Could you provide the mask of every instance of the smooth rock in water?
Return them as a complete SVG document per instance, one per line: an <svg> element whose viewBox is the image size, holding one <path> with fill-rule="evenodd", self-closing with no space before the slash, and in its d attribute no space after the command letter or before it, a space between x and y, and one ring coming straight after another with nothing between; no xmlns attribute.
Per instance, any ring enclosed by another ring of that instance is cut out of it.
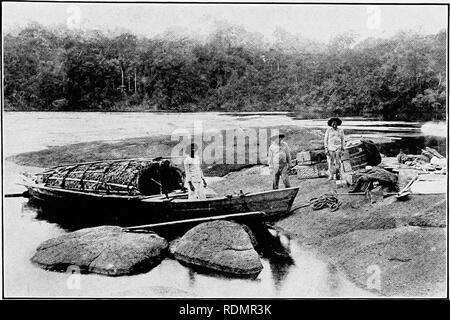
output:
<svg viewBox="0 0 450 320"><path fill-rule="evenodd" d="M253 247L250 237L241 225L233 222L220 220L200 224L191 229L181 238L176 242L172 248L175 258L180 261L188 264L230 274L246 276L257 275L263 268L258 254Z"/></svg>
<svg viewBox="0 0 450 320"><path fill-rule="evenodd" d="M149 270L160 262L168 246L167 240L153 233L140 233L124 232L121 227L111 226L102 226L100 227L83 229L60 236L43 242L38 248L31 261L45 269L55 271L66 271L69 267L78 266L81 273L95 273L113 276L133 274Z"/></svg>

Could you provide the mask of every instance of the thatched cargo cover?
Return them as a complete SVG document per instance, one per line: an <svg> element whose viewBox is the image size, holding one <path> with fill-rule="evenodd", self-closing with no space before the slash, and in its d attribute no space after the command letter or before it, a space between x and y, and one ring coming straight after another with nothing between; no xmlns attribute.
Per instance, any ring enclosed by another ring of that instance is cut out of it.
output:
<svg viewBox="0 0 450 320"><path fill-rule="evenodd" d="M112 194L147 195L158 194L162 192L168 192L182 188L183 184L183 175L181 170L173 166L169 160L141 160L117 160L101 161L61 166L56 167L39 174L39 180L49 187L57 187L65 189Z"/></svg>

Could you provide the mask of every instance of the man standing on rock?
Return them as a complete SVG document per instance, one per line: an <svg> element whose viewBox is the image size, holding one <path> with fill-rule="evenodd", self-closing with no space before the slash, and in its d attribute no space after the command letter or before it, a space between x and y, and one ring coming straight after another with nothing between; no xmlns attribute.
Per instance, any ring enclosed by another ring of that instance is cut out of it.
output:
<svg viewBox="0 0 450 320"><path fill-rule="evenodd" d="M187 152L191 153L185 158L184 163L185 174L186 176L185 185L188 190L188 200L206 199L206 194L205 189L207 186L200 164L200 159L195 154L196 148L196 144L191 144L190 150Z"/></svg>
<svg viewBox="0 0 450 320"><path fill-rule="evenodd" d="M343 123L339 118L332 118L328 120L328 126L332 127L326 130L324 140L325 152L327 156L328 164L329 178L327 179L331 180L335 177L338 181L341 165L341 156L343 155L345 140L344 131L338 127Z"/></svg>
<svg viewBox="0 0 450 320"><path fill-rule="evenodd" d="M288 174L289 167L290 169L291 157L290 150L288 144L284 141L285 135L281 134L274 138L272 143L269 148L268 157L268 162L269 168L273 181L273 189L279 189L279 184L280 178L281 178L286 188L291 187Z"/></svg>

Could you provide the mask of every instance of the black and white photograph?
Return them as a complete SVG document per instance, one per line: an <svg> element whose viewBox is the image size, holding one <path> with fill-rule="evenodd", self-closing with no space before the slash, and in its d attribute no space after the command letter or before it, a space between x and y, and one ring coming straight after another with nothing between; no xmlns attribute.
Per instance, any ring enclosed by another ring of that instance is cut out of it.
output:
<svg viewBox="0 0 450 320"><path fill-rule="evenodd" d="M448 299L448 3L307 2L176 2L2 1L2 108L1 112L2 190L2 299L167 299L181 302L176 315L271 315L270 302L279 299ZM220 310L182 305L183 299L264 299L266 304L227 306Z"/></svg>

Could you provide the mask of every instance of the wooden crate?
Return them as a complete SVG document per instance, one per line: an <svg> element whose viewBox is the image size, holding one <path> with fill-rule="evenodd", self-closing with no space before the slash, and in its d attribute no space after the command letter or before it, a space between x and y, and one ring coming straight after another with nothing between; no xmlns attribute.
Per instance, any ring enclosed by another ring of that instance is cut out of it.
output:
<svg viewBox="0 0 450 320"><path fill-rule="evenodd" d="M349 172L357 170L363 168L368 165L368 161L367 154L363 147L362 143L354 145L345 148L342 158L343 172Z"/></svg>
<svg viewBox="0 0 450 320"><path fill-rule="evenodd" d="M305 179L322 177L326 177L327 175L327 163L321 162L323 163L319 163L311 165L298 165L293 169L297 172L296 173L298 179Z"/></svg>
<svg viewBox="0 0 450 320"><path fill-rule="evenodd" d="M319 150L314 150L302 151L297 153L296 163L299 165L311 165L320 163L326 161L326 157L324 149L317 149Z"/></svg>
<svg viewBox="0 0 450 320"><path fill-rule="evenodd" d="M310 163L311 161L311 153L308 151L304 151L297 153L297 162L300 163Z"/></svg>

